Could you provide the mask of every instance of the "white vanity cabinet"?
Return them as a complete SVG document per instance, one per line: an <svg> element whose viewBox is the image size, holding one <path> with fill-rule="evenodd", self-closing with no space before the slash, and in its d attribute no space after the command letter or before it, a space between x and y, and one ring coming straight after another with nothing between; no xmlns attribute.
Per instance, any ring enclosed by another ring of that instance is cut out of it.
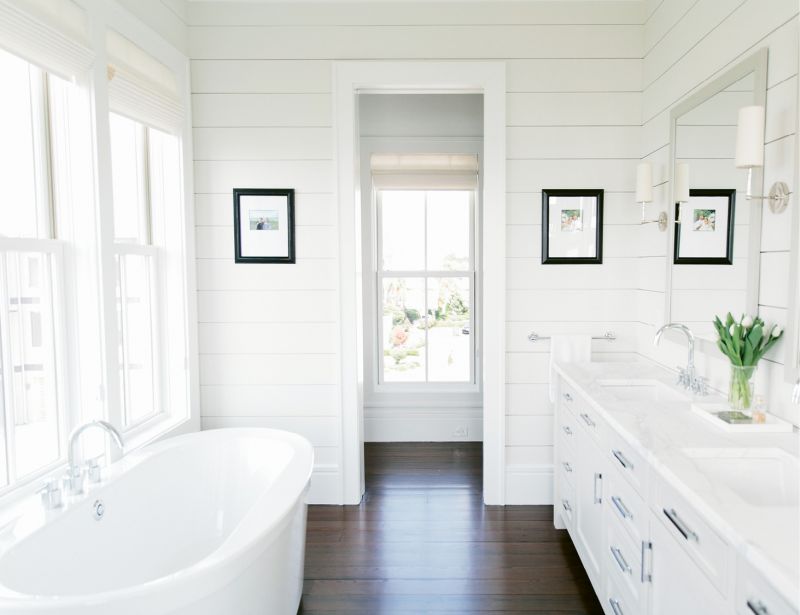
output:
<svg viewBox="0 0 800 615"><path fill-rule="evenodd" d="M670 530L659 520L653 517L651 524L652 552L652 564L650 570L652 574L650 608L648 612L657 615L695 614L700 615L726 615L731 612L727 602L693 560Z"/></svg>
<svg viewBox="0 0 800 615"><path fill-rule="evenodd" d="M747 560L702 513L695 496L659 465L653 465L650 450L616 427L616 417L572 383L560 378L555 413L555 491L554 522L556 527L567 529L601 603L607 615L800 615Z"/></svg>

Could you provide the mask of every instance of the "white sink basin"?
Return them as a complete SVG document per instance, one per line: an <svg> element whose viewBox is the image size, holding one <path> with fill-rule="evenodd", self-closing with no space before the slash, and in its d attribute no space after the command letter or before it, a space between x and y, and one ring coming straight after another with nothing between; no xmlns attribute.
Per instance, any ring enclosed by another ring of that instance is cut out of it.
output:
<svg viewBox="0 0 800 615"><path fill-rule="evenodd" d="M703 474L713 481L722 484L750 505L757 506L798 506L800 486L800 477L798 459L778 448L696 448L683 450Z"/></svg>
<svg viewBox="0 0 800 615"><path fill-rule="evenodd" d="M687 401L691 398L671 388L658 380L644 379L606 379L597 381L597 384L620 401L674 402Z"/></svg>

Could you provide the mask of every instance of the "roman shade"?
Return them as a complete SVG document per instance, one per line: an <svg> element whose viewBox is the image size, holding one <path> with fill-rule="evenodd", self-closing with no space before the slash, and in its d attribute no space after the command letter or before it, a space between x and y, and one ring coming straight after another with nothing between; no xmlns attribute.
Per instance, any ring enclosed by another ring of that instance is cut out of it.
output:
<svg viewBox="0 0 800 615"><path fill-rule="evenodd" d="M475 154L389 154L377 153L370 156L370 163L373 185L376 189L430 189L475 190L478 186L479 161Z"/></svg>

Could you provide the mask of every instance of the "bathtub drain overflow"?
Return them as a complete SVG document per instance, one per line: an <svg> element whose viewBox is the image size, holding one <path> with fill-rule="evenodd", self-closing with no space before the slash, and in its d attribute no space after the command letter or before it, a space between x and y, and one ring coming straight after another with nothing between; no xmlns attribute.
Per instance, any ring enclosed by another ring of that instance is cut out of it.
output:
<svg viewBox="0 0 800 615"><path fill-rule="evenodd" d="M104 504L102 500L95 500L93 507L94 514L94 518L98 521L102 519L105 512L105 508Z"/></svg>

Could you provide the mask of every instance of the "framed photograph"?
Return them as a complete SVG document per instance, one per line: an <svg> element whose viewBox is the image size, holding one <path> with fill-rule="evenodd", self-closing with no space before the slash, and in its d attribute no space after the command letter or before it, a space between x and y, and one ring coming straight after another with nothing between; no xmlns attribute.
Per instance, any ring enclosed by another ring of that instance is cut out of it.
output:
<svg viewBox="0 0 800 615"><path fill-rule="evenodd" d="M603 190L578 189L574 190L549 190L542 191L542 264L602 264Z"/></svg>
<svg viewBox="0 0 800 615"><path fill-rule="evenodd" d="M233 189L235 263L295 263L294 214L294 189Z"/></svg>
<svg viewBox="0 0 800 615"><path fill-rule="evenodd" d="M735 199L736 193L735 189L691 189L688 203L677 203L675 216L680 222L676 227L674 246L674 264L703 265L715 264L724 265L731 265L733 261Z"/></svg>

